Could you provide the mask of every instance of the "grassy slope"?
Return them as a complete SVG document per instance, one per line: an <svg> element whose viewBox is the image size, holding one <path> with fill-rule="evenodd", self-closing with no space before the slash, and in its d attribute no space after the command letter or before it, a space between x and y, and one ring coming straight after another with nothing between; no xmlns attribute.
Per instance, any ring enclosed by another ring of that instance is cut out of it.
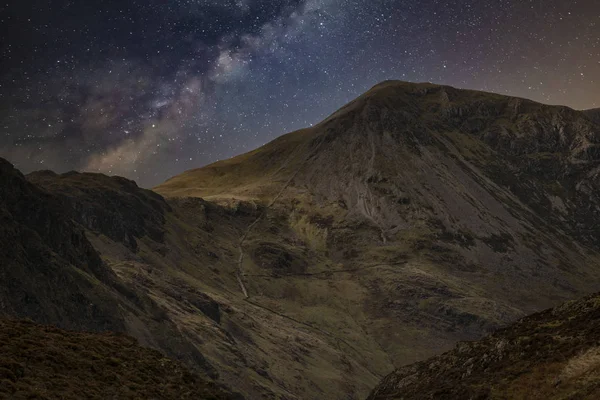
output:
<svg viewBox="0 0 600 400"><path fill-rule="evenodd" d="M202 168L188 171L184 175L179 175L168 180L154 189L157 193L174 197L202 197L208 199L230 198L247 199L271 197L273 192L265 189L280 180L287 175L285 170L288 162L292 168L301 154L298 148L315 135L316 131L312 129L304 129L279 137L266 145L255 150L230 159L217 162Z"/></svg>

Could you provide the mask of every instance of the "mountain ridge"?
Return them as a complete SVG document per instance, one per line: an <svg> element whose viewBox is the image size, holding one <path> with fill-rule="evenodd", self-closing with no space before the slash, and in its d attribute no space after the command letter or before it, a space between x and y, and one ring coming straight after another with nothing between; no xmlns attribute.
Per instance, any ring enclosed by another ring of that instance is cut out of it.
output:
<svg viewBox="0 0 600 400"><path fill-rule="evenodd" d="M562 105L548 105L525 98L518 97L490 92L467 89L458 89L449 85L441 85L428 82L421 82L417 83L397 80L386 80L375 85L363 94L342 107L325 118L313 127L301 129L278 137L260 147L268 146L275 142L280 141L282 137L294 134L300 132L310 131L314 128L324 124L333 118L347 111L366 97L375 93L380 90L383 90L392 86L396 87L400 86L410 88L414 91L425 91L429 89L437 89L463 92L467 93L491 96L508 100L508 99L520 102L524 102L545 107L553 107L559 109L564 109L579 112L570 107ZM190 169L168 179L157 187L159 189L169 182L181 175L188 174L205 169L209 169L253 153L258 149L233 157L227 160L221 160L206 165L202 167ZM583 110L585 114L592 115L598 113L600 109Z"/></svg>
<svg viewBox="0 0 600 400"><path fill-rule="evenodd" d="M2 281L9 283L0 287L0 316L30 318L39 323L56 325L61 328L100 332L106 331L129 332L144 345L157 348L175 358L186 360L204 374L215 376L215 372L196 349L184 339L171 322L165 319L164 310L145 294L125 284L101 256L90 239L90 233L76 221L76 210L71 208L66 199L30 182L7 161L0 159L0 208L3 223L0 232L0 240L11 245L1 247L0 260Z"/></svg>

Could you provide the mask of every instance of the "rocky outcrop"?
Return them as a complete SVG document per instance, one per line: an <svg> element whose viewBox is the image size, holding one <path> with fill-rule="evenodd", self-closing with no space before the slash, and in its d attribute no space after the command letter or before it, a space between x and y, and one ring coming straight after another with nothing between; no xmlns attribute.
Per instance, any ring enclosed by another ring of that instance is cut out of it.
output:
<svg viewBox="0 0 600 400"><path fill-rule="evenodd" d="M215 372L199 351L177 329L163 308L143 291L132 285L126 284L102 258L89 239L98 234L125 234L116 238L116 244L122 238L134 238L137 232L153 223L157 225L164 219L163 213L169 208L159 195L138 188L133 182L101 176L78 177L75 185L61 181L51 188L54 194L30 182L6 160L0 159L0 283L0 316L8 317L29 318L39 323L50 324L67 329L126 332L134 336L144 345L156 348L171 356L187 362L190 366L215 377ZM81 211L86 208L97 216L106 216L105 223L83 225ZM216 318L218 309L206 299L199 298L208 314ZM69 179L45 172L37 175L49 186L51 180ZM144 207L156 210L145 222ZM139 204L146 196L156 202L149 205ZM107 227L108 231L89 231L95 227ZM125 216L126 212L136 210L138 216ZM123 202L111 209L109 204L118 200ZM111 221L118 228L110 231ZM145 237L153 236L147 229ZM123 188L122 192L116 193L119 187ZM133 221L139 223L132 228Z"/></svg>
<svg viewBox="0 0 600 400"><path fill-rule="evenodd" d="M60 200L29 183L20 172L5 160L0 159L0 213L2 221L0 225L0 276L0 314L34 318L38 322L57 324L65 328L95 330L124 330L124 322L116 311L117 303L111 296L109 287L115 283L116 275L102 261L99 255L87 239L82 229L74 224L65 214Z"/></svg>
<svg viewBox="0 0 600 400"><path fill-rule="evenodd" d="M27 176L28 180L58 197L67 205L67 209L73 210L72 218L86 228L92 231L102 234L115 241L122 243L134 251L137 249L137 239L146 236L155 241L162 243L164 239L164 230L165 214L171 210L163 198L151 191L140 189L135 182L121 177L110 177L100 174L82 173L72 172L60 175L47 171L33 172Z"/></svg>

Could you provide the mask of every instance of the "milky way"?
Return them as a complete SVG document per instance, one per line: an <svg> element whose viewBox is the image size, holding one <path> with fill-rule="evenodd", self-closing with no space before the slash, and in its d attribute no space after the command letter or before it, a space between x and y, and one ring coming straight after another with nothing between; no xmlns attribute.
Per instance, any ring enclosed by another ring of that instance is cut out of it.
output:
<svg viewBox="0 0 600 400"><path fill-rule="evenodd" d="M25 172L39 169L92 171L129 177L148 187L185 170L248 151L284 133L316 123L381 80L391 79L448 84L459 87L492 91L580 109L600 107L600 2L596 0L468 0L460 1L410 0L164 0L42 1L25 0L0 5L1 49L0 84L0 154Z"/></svg>

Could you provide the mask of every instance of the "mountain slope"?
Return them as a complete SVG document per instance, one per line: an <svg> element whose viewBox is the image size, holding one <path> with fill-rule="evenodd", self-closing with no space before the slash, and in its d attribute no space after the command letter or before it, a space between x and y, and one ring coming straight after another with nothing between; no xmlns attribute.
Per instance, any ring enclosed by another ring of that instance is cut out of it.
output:
<svg viewBox="0 0 600 400"><path fill-rule="evenodd" d="M235 399L233 395L188 370L182 365L166 358L160 352L140 347L133 338L117 334L99 334L83 332L65 331L54 327L38 325L32 322L0 319L0 398L5 399L105 399L109 398L180 399Z"/></svg>
<svg viewBox="0 0 600 400"><path fill-rule="evenodd" d="M581 300L572 301L555 308L525 318L477 342L461 342L451 351L424 361L401 368L386 377L370 395L368 400L400 399L591 399L600 397L600 348L597 343L600 332L600 295L594 295Z"/></svg>
<svg viewBox="0 0 600 400"><path fill-rule="evenodd" d="M390 367L382 368L377 376L370 372L368 363L347 356L349 344L320 328L278 312L278 307L271 308L242 297L235 274L239 257L236 238L241 237L244 231L264 210L262 206L243 202L224 207L194 198L164 200L151 192L131 186L126 180L94 174L55 174L40 171L26 177L32 182L61 199L73 212L72 218L85 228L87 237L101 255L103 260L126 286L145 296L158 306L164 319L161 324L174 324L181 335L198 349L219 375L220 380L251 398L311 398L322 392L326 398L334 398L344 391L366 393ZM267 234L274 238L290 235L280 221L275 221ZM311 253L301 250L296 253L307 263ZM145 331L152 335L161 325ZM120 235L122 226L131 234ZM152 209L155 214L152 218L145 217ZM349 367L354 371L348 376L345 372ZM360 376L359 382L351 382Z"/></svg>
<svg viewBox="0 0 600 400"><path fill-rule="evenodd" d="M456 341L476 338L519 317L573 297L598 290L598 161L599 126L582 113L565 107L548 106L523 99L428 84L389 82L380 84L315 127L285 135L255 151L176 176L154 189L165 197L199 196L226 206L250 201L265 209L239 238L238 292L252 301L319 328L355 346L350 356L377 375L390 366L397 367L446 350Z"/></svg>
<svg viewBox="0 0 600 400"><path fill-rule="evenodd" d="M111 296L109 287L115 286L115 274L103 264L99 256L85 236L84 232L64 216L60 201L26 181L24 177L7 162L0 158L0 213L2 220L0 227L0 240L4 245L0 247L0 281L5 282L0 287L0 314L27 316L43 323L54 323L70 329L102 330L106 329L123 330L124 322L114 311L118 304Z"/></svg>
<svg viewBox="0 0 600 400"><path fill-rule="evenodd" d="M235 197L271 200L287 182L293 188L326 198L341 198L351 209L371 218L378 218L386 231L397 221L382 222L387 215L368 216L373 207L392 210L394 214L402 213L397 205L409 200L402 191L423 191L422 184L439 184L428 177L447 164L457 167L456 171L445 171L448 176L455 172L467 175L467 179L485 181L475 183L486 191L497 190L491 184L498 185L538 211L552 204L546 193L536 193L528 200L519 190L529 191L529 186L558 184L570 195L578 195L573 187L582 185L576 179L590 171L598 160L598 125L591 122L584 114L565 107L548 106L526 100L429 84L412 84L401 82L387 82L377 86L342 109L314 128L287 134L252 152L174 177L156 188L157 192L169 196ZM436 194L446 194L445 189L434 187ZM432 182L413 182L422 176ZM439 210L456 214L446 207L438 206ZM458 176L450 176L453 181L466 179ZM550 192L550 187L532 188ZM579 218L583 224L589 218Z"/></svg>

